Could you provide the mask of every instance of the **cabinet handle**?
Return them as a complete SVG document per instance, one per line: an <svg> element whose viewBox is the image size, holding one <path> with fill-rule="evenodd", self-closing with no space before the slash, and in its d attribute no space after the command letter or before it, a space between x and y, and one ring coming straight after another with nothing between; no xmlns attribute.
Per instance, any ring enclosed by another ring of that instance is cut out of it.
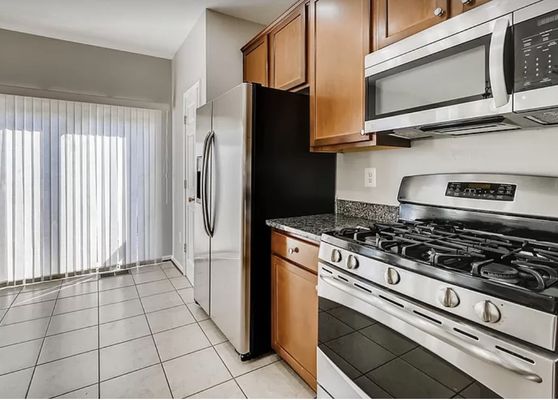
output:
<svg viewBox="0 0 558 400"><path fill-rule="evenodd" d="M445 13L445 10L443 8L439 7L435 8L433 14L438 17L442 17Z"/></svg>
<svg viewBox="0 0 558 400"><path fill-rule="evenodd" d="M473 0L461 0L462 4L464 5L468 5L473 3Z"/></svg>
<svg viewBox="0 0 558 400"><path fill-rule="evenodd" d="M288 253L291 254L297 253L299 252L299 248L297 247L293 248L288 248Z"/></svg>

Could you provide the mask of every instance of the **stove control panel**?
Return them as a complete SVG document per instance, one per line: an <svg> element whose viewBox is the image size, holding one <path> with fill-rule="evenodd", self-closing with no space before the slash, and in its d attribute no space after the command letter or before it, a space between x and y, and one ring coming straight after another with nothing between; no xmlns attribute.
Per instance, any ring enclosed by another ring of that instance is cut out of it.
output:
<svg viewBox="0 0 558 400"><path fill-rule="evenodd" d="M449 182L446 191L446 196L452 197L484 200L503 201L514 201L516 193L517 185L512 184L496 183L472 182Z"/></svg>

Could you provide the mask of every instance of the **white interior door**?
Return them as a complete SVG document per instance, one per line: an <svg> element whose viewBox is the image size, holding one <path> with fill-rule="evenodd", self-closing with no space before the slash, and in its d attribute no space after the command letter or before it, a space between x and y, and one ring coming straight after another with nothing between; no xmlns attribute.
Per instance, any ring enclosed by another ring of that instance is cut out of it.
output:
<svg viewBox="0 0 558 400"><path fill-rule="evenodd" d="M195 170L195 144L196 122L196 111L199 105L200 99L200 92L199 81L184 93L183 103L184 107L184 142L185 146L184 169L185 185L184 183L185 214L184 228L185 236L185 245L184 247L186 263L186 276L194 285L194 226L195 204L195 187L196 183Z"/></svg>

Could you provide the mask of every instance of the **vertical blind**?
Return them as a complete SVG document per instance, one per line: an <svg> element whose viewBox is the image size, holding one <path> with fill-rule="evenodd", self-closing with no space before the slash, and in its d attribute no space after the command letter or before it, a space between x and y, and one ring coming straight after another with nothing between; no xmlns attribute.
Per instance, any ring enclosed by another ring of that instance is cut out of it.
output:
<svg viewBox="0 0 558 400"><path fill-rule="evenodd" d="M166 226L163 216L170 208L167 154L168 150L166 125L164 111L7 95L0 95L0 283L28 282L61 275L66 276L166 257L163 244Z"/></svg>

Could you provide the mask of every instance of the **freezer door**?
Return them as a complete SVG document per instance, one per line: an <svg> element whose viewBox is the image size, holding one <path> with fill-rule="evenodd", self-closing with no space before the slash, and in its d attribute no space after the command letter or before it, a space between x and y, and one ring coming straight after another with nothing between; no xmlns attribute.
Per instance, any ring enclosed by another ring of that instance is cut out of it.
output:
<svg viewBox="0 0 558 400"><path fill-rule="evenodd" d="M249 353L249 274L250 262L248 254L250 229L249 223L250 219L251 173L251 109L252 85L243 84L214 100L213 113L213 130L215 134L210 151L212 155L212 203L210 209L210 224L214 231L211 243L211 318L230 341L240 354Z"/></svg>
<svg viewBox="0 0 558 400"><path fill-rule="evenodd" d="M206 149L207 140L212 130L212 103L208 103L197 110L196 127L196 147L195 151L196 179L196 197L194 225L194 298L203 309L209 314L210 310L210 238L206 231L204 220L203 201L205 200L203 194L204 185L206 182L204 179L204 153Z"/></svg>

